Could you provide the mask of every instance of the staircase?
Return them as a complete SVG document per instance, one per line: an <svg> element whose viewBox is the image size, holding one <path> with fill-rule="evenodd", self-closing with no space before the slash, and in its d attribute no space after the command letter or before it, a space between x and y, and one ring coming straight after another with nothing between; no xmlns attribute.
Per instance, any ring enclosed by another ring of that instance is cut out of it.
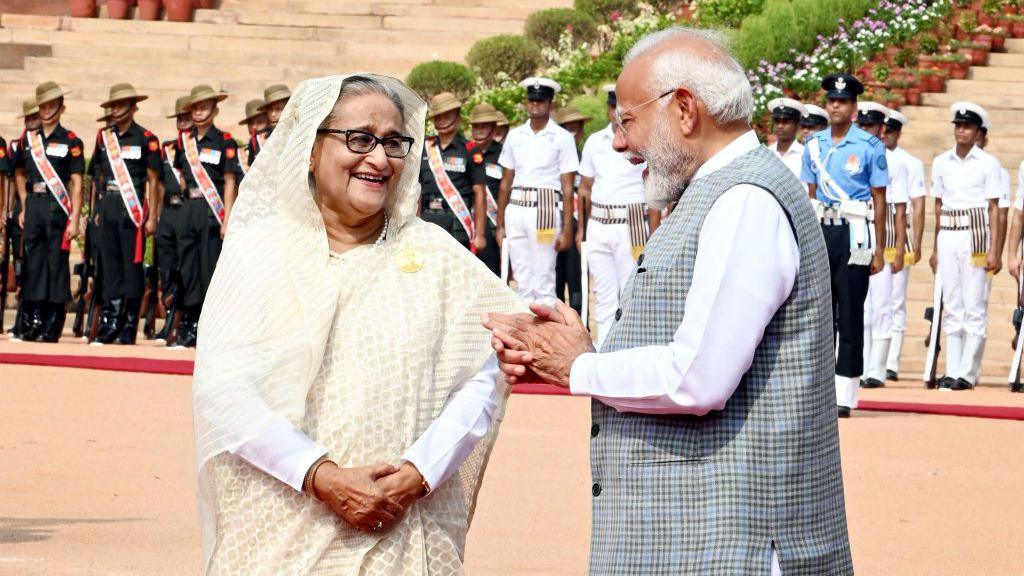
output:
<svg viewBox="0 0 1024 576"><path fill-rule="evenodd" d="M265 85L283 82L292 87L310 77L370 70L403 78L414 65L433 59L461 60L476 39L502 33L521 33L525 19L533 10L573 4L571 0L372 0L224 0L218 10L197 10L194 23L98 19L12 14L0 14L0 122L0 134L10 139L21 133L21 101L34 95L35 85L46 80L57 81L68 94L63 124L90 141L111 83L130 82L150 99L140 104L138 122L165 139L174 133L173 121L164 117L173 113L174 100L198 83L207 83L231 95L222 105L218 123L225 129L238 132L245 101L261 96Z"/></svg>
<svg viewBox="0 0 1024 576"><path fill-rule="evenodd" d="M925 94L921 106L899 109L912 121L905 130L900 145L926 164L929 190L931 163L935 156L953 146L952 128L948 107L956 101L971 101L985 107L991 116L992 124L987 151L996 156L1011 175L1011 198L1016 198L1019 166L1024 157L1024 39L1007 39L1006 53L990 53L987 67L971 67L968 79L948 81L946 94ZM922 262L912 267L907 308L907 330L900 375L905 379L920 379L923 370L925 351L923 343L929 325L923 318L925 307L931 306L934 277L926 261L932 252L935 221L932 201L928 199ZM1013 355L1009 344L1014 332L1010 322L1017 299L1017 285L1005 269L993 279L989 307L988 340L982 370L983 383L1004 386Z"/></svg>

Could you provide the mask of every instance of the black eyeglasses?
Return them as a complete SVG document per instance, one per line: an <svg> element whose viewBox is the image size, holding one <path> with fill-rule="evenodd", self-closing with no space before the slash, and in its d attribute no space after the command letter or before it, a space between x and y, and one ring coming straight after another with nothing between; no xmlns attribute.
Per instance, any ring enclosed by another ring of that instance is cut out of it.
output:
<svg viewBox="0 0 1024 576"><path fill-rule="evenodd" d="M316 133L325 134L338 134L344 136L347 148L352 152L358 154L368 154L374 150L378 144L381 145L386 156L394 158L403 158L408 155L415 141L413 137L403 136L389 136L380 138L368 132L357 130L345 130L326 128L318 128Z"/></svg>

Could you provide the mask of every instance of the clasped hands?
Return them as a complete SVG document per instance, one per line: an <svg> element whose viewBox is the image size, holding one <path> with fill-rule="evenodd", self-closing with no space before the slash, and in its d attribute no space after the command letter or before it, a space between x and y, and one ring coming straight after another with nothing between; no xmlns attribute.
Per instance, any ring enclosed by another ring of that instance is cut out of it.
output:
<svg viewBox="0 0 1024 576"><path fill-rule="evenodd" d="M578 314L566 304L556 300L554 308L543 304L533 303L529 306L532 314L511 314L489 313L482 315L482 325L492 332L492 346L496 353L500 368L505 374L509 384L531 381L541 381L568 388L572 366L577 357L585 353L595 351L589 332Z"/></svg>
<svg viewBox="0 0 1024 576"><path fill-rule="evenodd" d="M318 467L311 482L313 495L328 506L338 516L355 529L373 533L387 531L398 523L412 504L423 495L423 477L413 464L405 463L400 468L384 463L364 467L342 468L330 461Z"/></svg>

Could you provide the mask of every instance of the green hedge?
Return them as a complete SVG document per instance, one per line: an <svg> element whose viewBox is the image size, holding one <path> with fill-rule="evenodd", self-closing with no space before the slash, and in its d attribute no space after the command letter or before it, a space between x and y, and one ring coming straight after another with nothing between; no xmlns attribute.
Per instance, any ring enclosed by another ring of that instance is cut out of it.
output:
<svg viewBox="0 0 1024 576"><path fill-rule="evenodd" d="M476 77L472 70L460 63L445 61L432 61L418 64L411 70L406 79L407 85L426 100L442 92L451 92L462 98L472 94L476 84Z"/></svg>
<svg viewBox="0 0 1024 576"><path fill-rule="evenodd" d="M609 122L607 114L607 98L602 91L599 95L582 95L578 96L571 101L570 105L574 106L584 114L590 116L592 119L584 125L584 141L591 135L607 126Z"/></svg>
<svg viewBox="0 0 1024 576"><path fill-rule="evenodd" d="M787 60L792 49L802 53L809 51L815 44L817 36L830 34L837 28L839 18L849 22L861 17L877 4L875 0L829 0L825 2L818 0L766 0L761 12L745 17L735 38L735 51L742 65L748 68L755 68L761 60L776 62Z"/></svg>
<svg viewBox="0 0 1024 576"><path fill-rule="evenodd" d="M503 72L511 80L517 82L535 73L542 63L541 51L536 42L522 36L512 35L499 35L477 41L471 48L466 57L468 64L487 84L495 84Z"/></svg>
<svg viewBox="0 0 1024 576"><path fill-rule="evenodd" d="M574 45L583 42L591 43L597 36L597 23L588 13L571 8L552 8L532 13L526 20L524 28L525 36L533 40L541 47L557 48L562 34L570 27Z"/></svg>
<svg viewBox="0 0 1024 576"><path fill-rule="evenodd" d="M617 13L621 16L628 17L636 13L637 9L637 0L574 0L574 8L588 14L597 21L604 23L609 23L613 14Z"/></svg>
<svg viewBox="0 0 1024 576"><path fill-rule="evenodd" d="M744 18L750 15L759 13L766 0L699 0L696 5L700 23L707 26L737 28ZM833 0L821 0L825 3Z"/></svg>

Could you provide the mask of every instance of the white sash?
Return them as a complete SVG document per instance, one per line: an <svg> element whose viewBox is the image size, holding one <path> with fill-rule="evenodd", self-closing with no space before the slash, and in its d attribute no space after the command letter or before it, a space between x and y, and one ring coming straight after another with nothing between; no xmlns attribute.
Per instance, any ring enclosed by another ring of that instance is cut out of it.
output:
<svg viewBox="0 0 1024 576"><path fill-rule="evenodd" d="M874 224L874 215L869 202L853 200L827 171L825 166L835 147L830 148L823 163L819 143L815 138L810 138L806 144L809 149L809 156L814 164L818 174L819 188L826 197L839 205L839 217L849 221L850 239L850 265L870 265L876 242Z"/></svg>

